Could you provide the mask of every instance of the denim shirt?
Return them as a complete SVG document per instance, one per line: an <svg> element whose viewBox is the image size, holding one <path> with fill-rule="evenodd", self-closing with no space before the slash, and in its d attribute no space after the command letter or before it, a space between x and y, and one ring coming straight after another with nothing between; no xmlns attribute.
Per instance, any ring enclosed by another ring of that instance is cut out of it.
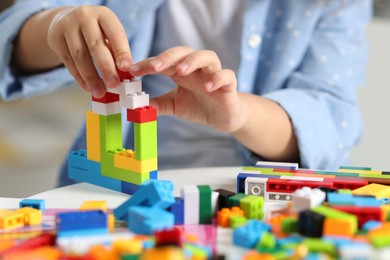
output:
<svg viewBox="0 0 390 260"><path fill-rule="evenodd" d="M318 0L245 0L240 57L240 65L237 75L239 91L260 95L276 102L287 112L292 122L300 152L300 164L301 168L324 169L335 169L348 159L349 151L358 141L362 131L362 122L356 102L356 88L363 83L367 56L367 48L365 27L371 16L371 0ZM55 90L74 81L63 66L44 73L29 76L17 75L10 66L10 59L14 39L25 20L34 13L45 9L63 5L104 4L114 11L124 26L131 45L134 60L139 61L149 56L153 43L153 36L157 9L165 2L161 0L108 0L104 1L46 0L21 0L0 15L0 32L2 36L0 40L0 92L3 99L14 99L36 95ZM237 142L241 165L253 165L260 158L242 146ZM72 149L85 148L85 131L82 130Z"/></svg>

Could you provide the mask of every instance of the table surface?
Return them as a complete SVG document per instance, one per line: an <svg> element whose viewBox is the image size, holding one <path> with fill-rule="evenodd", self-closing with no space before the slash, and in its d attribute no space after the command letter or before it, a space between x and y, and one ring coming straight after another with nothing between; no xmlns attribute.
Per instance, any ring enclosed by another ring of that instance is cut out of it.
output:
<svg viewBox="0 0 390 260"><path fill-rule="evenodd" d="M80 183L51 190L37 194L27 198L38 199L44 199L46 204L46 208L79 208L83 201L88 200L106 200L108 208L115 208L128 199L129 195L118 192L101 187L86 183ZM235 192L236 190L236 176L243 167L216 167L212 168L201 168L183 169L160 171L158 178L161 180L171 180L174 185L174 196L180 196L180 189L185 185L193 184L194 185L209 185L214 189L223 188ZM0 198L0 208L14 209L19 207L19 203L22 198Z"/></svg>

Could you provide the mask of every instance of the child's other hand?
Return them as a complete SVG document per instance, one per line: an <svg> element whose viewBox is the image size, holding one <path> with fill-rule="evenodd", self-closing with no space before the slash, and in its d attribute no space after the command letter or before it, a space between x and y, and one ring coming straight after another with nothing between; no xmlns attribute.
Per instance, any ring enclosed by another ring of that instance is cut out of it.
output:
<svg viewBox="0 0 390 260"><path fill-rule="evenodd" d="M133 65L129 71L135 76L140 76L148 74L156 74L160 73L169 77L177 84L176 88L169 92L161 96L151 100L151 104L157 108L159 115L174 115L184 119L210 126L225 132L233 132L239 129L244 123L246 119L243 115L242 111L244 106L237 91L237 82L235 74L232 70L222 69L220 61L215 52L205 50L199 51L195 51L190 47L182 46L169 49L158 56L150 58Z"/></svg>
<svg viewBox="0 0 390 260"><path fill-rule="evenodd" d="M111 10L102 6L81 6L79 7L68 7L56 14L50 24L48 32L48 43L50 47L60 58L64 64L81 87L88 91L92 92L95 97L100 98L105 94L105 86L112 88L118 86L120 82L116 67L124 71L128 70L133 63L128 42L125 31L119 20ZM99 71L103 79L98 74ZM96 65L98 72L94 65Z"/></svg>

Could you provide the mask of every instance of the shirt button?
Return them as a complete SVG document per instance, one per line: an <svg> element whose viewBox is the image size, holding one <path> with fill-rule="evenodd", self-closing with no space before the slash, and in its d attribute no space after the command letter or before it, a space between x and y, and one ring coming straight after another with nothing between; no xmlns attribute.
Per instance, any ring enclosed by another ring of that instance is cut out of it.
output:
<svg viewBox="0 0 390 260"><path fill-rule="evenodd" d="M252 48L257 48L260 44L262 39L261 38L259 34L251 34L248 39L248 45Z"/></svg>

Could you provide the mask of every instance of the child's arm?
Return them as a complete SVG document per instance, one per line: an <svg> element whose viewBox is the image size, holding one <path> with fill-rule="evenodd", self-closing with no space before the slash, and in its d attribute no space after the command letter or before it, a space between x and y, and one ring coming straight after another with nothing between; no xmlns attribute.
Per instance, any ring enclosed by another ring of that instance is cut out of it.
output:
<svg viewBox="0 0 390 260"><path fill-rule="evenodd" d="M279 105L272 101L252 94L238 93L236 77L233 71L221 68L220 60L213 51L195 51L189 47L176 47L166 51L158 56L139 62L131 67L130 72L136 76L160 73L172 78L177 85L175 89L164 95L151 100L152 104L158 109L160 115L165 114L175 115L184 119L210 126L218 130L231 133L242 144L260 156L269 160L288 161L297 161L299 156L296 140L291 122L287 114Z"/></svg>
<svg viewBox="0 0 390 260"><path fill-rule="evenodd" d="M26 21L15 43L15 48L13 54L13 62L17 68L26 73L32 73L51 69L64 64L81 87L92 92L95 97L102 97L105 92L105 85L109 87L116 87L119 83L119 78L116 71L116 66L122 70L128 69L132 62L128 41L123 27L113 12L104 6L80 6L78 7L64 7L43 11L34 15ZM94 63L102 76L103 81L99 76Z"/></svg>

